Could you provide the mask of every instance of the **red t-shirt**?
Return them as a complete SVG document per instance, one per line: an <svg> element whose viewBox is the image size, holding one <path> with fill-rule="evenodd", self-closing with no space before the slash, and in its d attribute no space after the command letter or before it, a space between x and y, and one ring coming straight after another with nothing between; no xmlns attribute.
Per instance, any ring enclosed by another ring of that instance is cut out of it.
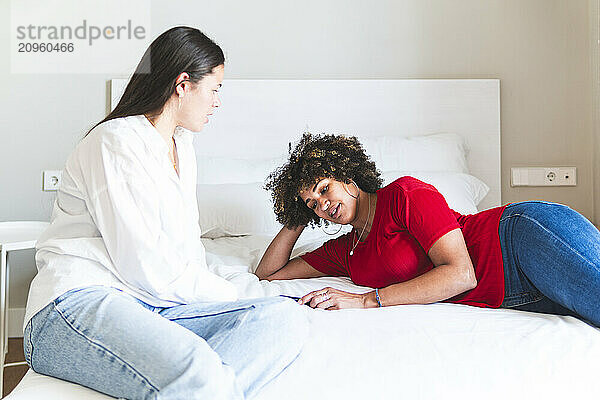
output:
<svg viewBox="0 0 600 400"><path fill-rule="evenodd" d="M470 215L462 215L450 209L442 195L432 186L412 177L405 176L377 191L377 202L371 231L364 241L358 243L351 257L349 253L358 236L356 230L325 243L319 248L300 257L319 271L331 276L348 276L358 285L379 288L412 279L434 268L427 254L434 243L441 237L453 229L461 228L475 271L478 284L475 288L445 301L483 307L499 308L504 298L504 271L498 230L500 218L506 205Z"/></svg>

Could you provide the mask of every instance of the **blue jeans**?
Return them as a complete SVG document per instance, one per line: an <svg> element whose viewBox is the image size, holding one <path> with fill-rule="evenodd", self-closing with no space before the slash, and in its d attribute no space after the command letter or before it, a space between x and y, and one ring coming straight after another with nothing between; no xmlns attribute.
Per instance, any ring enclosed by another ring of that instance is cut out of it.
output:
<svg viewBox="0 0 600 400"><path fill-rule="evenodd" d="M503 258L505 281L505 297L501 307L536 312L574 316L600 327L600 233L596 227L580 214L565 205L539 201L528 201L508 205L500 218L499 232Z"/></svg>
<svg viewBox="0 0 600 400"><path fill-rule="evenodd" d="M240 399L251 397L297 358L308 334L308 322L304 308L293 301L279 297L272 297L224 303L200 303L163 308L153 307L117 289L103 286L92 286L66 292L35 315L26 326L24 334L24 350L26 361L34 371L83 385L112 396L130 399Z"/></svg>

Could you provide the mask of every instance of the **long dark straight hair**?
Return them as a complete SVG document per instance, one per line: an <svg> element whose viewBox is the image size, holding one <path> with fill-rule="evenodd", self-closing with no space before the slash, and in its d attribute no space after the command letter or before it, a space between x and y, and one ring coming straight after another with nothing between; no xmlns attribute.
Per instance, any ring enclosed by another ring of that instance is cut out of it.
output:
<svg viewBox="0 0 600 400"><path fill-rule="evenodd" d="M214 68L224 63L225 58L222 50L218 45L196 28L182 26L169 29L156 38L145 52L116 107L102 120L96 124L87 132L86 136L97 126L104 122L117 118L143 114L150 116L155 116L161 113L165 105L174 92L177 77L183 72L188 72L191 82L197 83L205 76L211 73Z"/></svg>

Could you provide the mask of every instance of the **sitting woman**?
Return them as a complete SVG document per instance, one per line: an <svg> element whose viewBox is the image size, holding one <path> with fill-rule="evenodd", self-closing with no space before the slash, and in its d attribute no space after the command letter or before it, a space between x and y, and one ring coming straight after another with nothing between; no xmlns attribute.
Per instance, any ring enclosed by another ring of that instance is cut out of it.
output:
<svg viewBox="0 0 600 400"><path fill-rule="evenodd" d="M408 304L424 304L442 301L481 307L507 308L580 317L600 327L600 232L583 216L566 206L547 202L531 201L510 204L469 215L462 215L450 209L442 195L432 186L409 176L402 177L384 187L378 171L355 137L305 134L290 156L289 161L268 177L267 189L271 190L277 218L284 226L271 243L257 267L256 274L262 279L274 280L331 276L349 276L354 283L377 289L363 294L348 293L328 287L305 295L298 302L322 309L363 308ZM320 248L296 258L289 259L293 247L305 226L319 224L322 220L353 227L351 232L323 244Z"/></svg>
<svg viewBox="0 0 600 400"><path fill-rule="evenodd" d="M36 262L39 271L31 284L25 316L24 353L28 365L36 372L80 384L114 397L132 399L243 399L252 397L296 359L307 337L308 323L302 308L290 300L276 297L240 300L234 285L209 270L200 236L196 195L196 161L191 132L200 132L213 112L221 105L218 93L224 77L224 53L218 45L195 27L172 27L157 37L143 55L117 106L80 141L67 160L54 206L51 224L37 242Z"/></svg>

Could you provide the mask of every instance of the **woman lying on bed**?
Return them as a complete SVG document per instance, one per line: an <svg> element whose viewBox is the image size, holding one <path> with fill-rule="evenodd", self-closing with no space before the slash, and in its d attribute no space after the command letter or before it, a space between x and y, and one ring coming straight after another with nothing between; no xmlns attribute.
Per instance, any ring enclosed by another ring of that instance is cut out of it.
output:
<svg viewBox="0 0 600 400"><path fill-rule="evenodd" d="M355 284L378 288L365 294L348 293L328 287L305 295L298 302L322 309L365 308L407 304L424 304L443 301L481 307L508 308L547 313L579 316L600 327L600 232L583 216L564 205L538 201L515 203L468 215L462 215L450 209L442 195L432 186L409 176L400 178L384 187L378 171L355 137L305 134L290 156L289 161L270 175L267 182L267 189L271 190L277 218L284 226L269 246L255 272L262 279L274 280L331 276L349 276ZM338 224L354 226L349 233L326 242L320 248L296 258L289 259L295 243L306 225L319 223L322 219Z"/></svg>

